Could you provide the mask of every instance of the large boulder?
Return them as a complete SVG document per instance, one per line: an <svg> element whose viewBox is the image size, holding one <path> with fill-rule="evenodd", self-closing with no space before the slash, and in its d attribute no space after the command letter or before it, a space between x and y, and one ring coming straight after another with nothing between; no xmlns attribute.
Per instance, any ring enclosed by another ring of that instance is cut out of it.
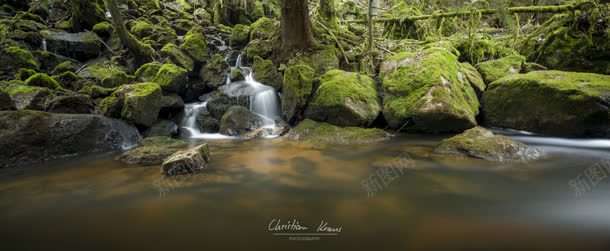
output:
<svg viewBox="0 0 610 251"><path fill-rule="evenodd" d="M332 45L322 50L298 55L297 55L288 61L288 66L292 66L302 64L307 65L314 69L317 77L333 69L339 69L339 60L336 54L336 49Z"/></svg>
<svg viewBox="0 0 610 251"><path fill-rule="evenodd" d="M220 121L220 133L225 135L234 136L244 136L257 130L262 128L264 124L264 118L251 112L250 110L242 106L231 106L222 117Z"/></svg>
<svg viewBox="0 0 610 251"><path fill-rule="evenodd" d="M5 91L1 89L0 90L0 110L11 110L16 109L15 104L9 94Z"/></svg>
<svg viewBox="0 0 610 251"><path fill-rule="evenodd" d="M490 131L481 127L475 127L451 138L443 140L435 149L435 152L442 153L446 153L483 159L491 161L504 162L520 162L534 160L541 157L541 152L536 149L519 142L514 141L508 137L494 134Z"/></svg>
<svg viewBox="0 0 610 251"><path fill-rule="evenodd" d="M230 42L231 46L244 46L248 44L249 40L250 27L245 25L239 24L234 27L230 38Z"/></svg>
<svg viewBox="0 0 610 251"><path fill-rule="evenodd" d="M459 72L460 67L456 55L446 49L437 47L432 47L416 53L406 52L394 55L382 62L380 73L382 78L383 96L384 101L383 114L390 126L395 129L401 128L413 131L434 132L445 132L460 131L476 126L476 117L479 112L479 102L475 92L470 84Z"/></svg>
<svg viewBox="0 0 610 251"><path fill-rule="evenodd" d="M210 160L210 152L209 148L207 144L202 144L198 146L191 149L186 150L177 152L172 155L166 159L163 163L162 168L162 173L168 176L174 176L186 174L191 174L199 172L206 167Z"/></svg>
<svg viewBox="0 0 610 251"><path fill-rule="evenodd" d="M205 65L201 70L200 75L202 81L205 86L198 85L194 85L193 89L198 91L206 89L215 90L226 83L226 78L230 71L230 66L225 60L223 56L219 54L215 54Z"/></svg>
<svg viewBox="0 0 610 251"><path fill-rule="evenodd" d="M390 135L384 131L376 128L345 127L341 127L321 122L317 122L309 119L305 119L289 132L287 136L293 140L306 140L314 142L330 143L335 144L351 144L376 142L388 139Z"/></svg>
<svg viewBox="0 0 610 251"><path fill-rule="evenodd" d="M33 86L44 87L51 89L61 89L61 85L55 80L47 75L43 73L36 73L25 80L25 84L29 86Z"/></svg>
<svg viewBox="0 0 610 251"><path fill-rule="evenodd" d="M510 128L552 135L575 136L606 136L610 134L610 76L597 74L555 71L535 71L525 74L510 75L492 83L483 95L483 117L485 124L490 126Z"/></svg>
<svg viewBox="0 0 610 251"><path fill-rule="evenodd" d="M135 74L135 78L137 81L144 82L151 82L154 80L162 66L164 66L165 65L157 62L152 62L143 65L139 67Z"/></svg>
<svg viewBox="0 0 610 251"><path fill-rule="evenodd" d="M62 31L57 31L45 30L40 32L41 36L47 41L47 47L49 51L55 52L68 57L84 60L95 58L100 56L102 49L102 43L99 37L95 33L91 32L69 33Z"/></svg>
<svg viewBox="0 0 610 251"><path fill-rule="evenodd" d="M149 127L154 123L158 116L161 107L162 91L158 84L148 82L121 86L110 96L102 100L98 105L97 110L103 114L110 117L122 118L138 125Z"/></svg>
<svg viewBox="0 0 610 251"><path fill-rule="evenodd" d="M118 150L134 145L139 138L138 129L122 121L105 117L100 115L82 114L55 114L37 111L24 110L22 111L0 111L0 150L0 166L23 165L42 161L46 159L58 158L71 155L93 152L98 152Z"/></svg>
<svg viewBox="0 0 610 251"><path fill-rule="evenodd" d="M206 61L209 52L208 45L203 28L199 27L193 27L184 37L183 42L180 47L181 49L195 61L202 62Z"/></svg>
<svg viewBox="0 0 610 251"><path fill-rule="evenodd" d="M277 69L271 60L265 60L260 57L256 56L254 59L252 67L253 75L254 79L263 84L274 88L277 90L282 87L282 77L281 73L279 73Z"/></svg>
<svg viewBox="0 0 610 251"><path fill-rule="evenodd" d="M475 67L468 63L464 62L460 64L458 75L458 80L468 82L477 94L477 95L481 95L486 89L486 85L482 77Z"/></svg>
<svg viewBox="0 0 610 251"><path fill-rule="evenodd" d="M322 121L341 126L368 126L376 119L379 114L381 107L379 98L374 81L367 76L352 72L347 72L340 70L331 70L319 78L320 83L305 111L305 116L318 121Z"/></svg>
<svg viewBox="0 0 610 251"><path fill-rule="evenodd" d="M184 92L187 85L188 79L188 71L174 64L164 64L158 71L153 81L158 84L164 91L176 93L180 93Z"/></svg>
<svg viewBox="0 0 610 251"><path fill-rule="evenodd" d="M189 72L193 71L194 67L194 61L190 57L180 50L180 48L176 45L172 43L167 43L160 51L160 55L165 58L166 58L175 64L189 71Z"/></svg>
<svg viewBox="0 0 610 251"><path fill-rule="evenodd" d="M93 100L89 96L85 95L69 95L65 96L58 96L51 98L46 101L46 112L58 113L81 114L87 114L93 112L95 106Z"/></svg>
<svg viewBox="0 0 610 251"><path fill-rule="evenodd" d="M293 123L302 119L307 103L313 88L313 79L315 72L312 68L306 65L298 65L287 68L284 73L283 86L282 88L283 92L281 114L283 119L289 123Z"/></svg>
<svg viewBox="0 0 610 251"><path fill-rule="evenodd" d="M518 55L514 55L492 60L482 62L477 64L476 68L482 76L485 81L485 83L489 84L503 77L513 74L518 74L521 70L525 61L525 57Z"/></svg>

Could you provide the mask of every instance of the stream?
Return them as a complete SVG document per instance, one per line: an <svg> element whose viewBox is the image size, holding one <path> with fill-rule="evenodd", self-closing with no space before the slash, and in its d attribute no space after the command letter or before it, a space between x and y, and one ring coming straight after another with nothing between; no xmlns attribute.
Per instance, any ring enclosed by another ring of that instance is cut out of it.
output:
<svg viewBox="0 0 610 251"><path fill-rule="evenodd" d="M578 197L568 183L596 165L603 165L608 159L608 140L600 140L597 148L581 147L582 140L561 141L521 134L511 137L538 146L545 154L545 159L521 164L497 164L481 160L435 154L432 150L446 135L412 135L396 136L387 141L373 144L340 146L317 143L294 142L281 137L246 141L234 139L190 139L192 145L208 141L213 155L210 171L176 180L162 179L158 167L127 168L113 158L119 153L95 155L46 163L42 166L0 170L0 222L6 246L36 249L52 247L60 248L95 247L109 250L151 248L187 250L210 248L215 250L283 248L306 250L321 248L344 248L367 249L382 246L412 250L424 247L431 249L529 250L534 249L608 250L610 237L610 178L602 179ZM323 221L343 229L338 235L322 236L317 241L291 241L285 236L274 235L267 229L274 218L286 222L294 219L314 230ZM393 180L372 194L363 189L362 181L374 175L378 169L407 155L412 164ZM69 235L71 242L58 242ZM159 185L165 182L172 182L164 189Z"/></svg>

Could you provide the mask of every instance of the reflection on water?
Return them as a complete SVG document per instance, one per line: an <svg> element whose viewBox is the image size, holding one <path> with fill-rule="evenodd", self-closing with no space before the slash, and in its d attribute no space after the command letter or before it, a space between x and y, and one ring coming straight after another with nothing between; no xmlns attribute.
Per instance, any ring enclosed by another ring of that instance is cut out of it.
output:
<svg viewBox="0 0 610 251"><path fill-rule="evenodd" d="M322 248L383 249L396 248L411 250L449 249L514 250L608 250L610 246L610 189L610 178L599 183L583 197L575 197L567 182L607 155L606 150L559 150L555 147L541 146L548 156L543 160L521 164L495 164L480 160L434 154L432 150L443 136L398 136L389 141L366 145L330 146L317 143L291 142L281 138L249 141L229 140L209 141L213 158L209 172L192 176L161 198L153 183L161 176L159 167L129 168L112 159L117 155L100 155L48 163L43 167L0 170L0 221L3 246L29 249L52 248L72 249L94 246L99 248L127 250L146 248L181 250L285 249L306 250ZM297 219L315 229L322 219L343 228L339 236L324 236L319 241L303 242L290 241L284 236L274 236L266 229L271 219ZM361 184L362 180L384 167L405 152L413 159L415 165L372 197L368 197Z"/></svg>

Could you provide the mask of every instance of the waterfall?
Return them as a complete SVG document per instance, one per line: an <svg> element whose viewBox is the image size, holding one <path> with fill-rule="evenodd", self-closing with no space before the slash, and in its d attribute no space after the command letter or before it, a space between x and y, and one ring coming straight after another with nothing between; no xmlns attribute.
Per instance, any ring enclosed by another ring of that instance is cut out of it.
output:
<svg viewBox="0 0 610 251"><path fill-rule="evenodd" d="M197 125L197 117L201 110L206 108L207 102L199 102L197 103L185 104L184 117L181 124L181 129L188 132L188 138L203 139L220 139L233 138L228 136L222 135L218 133L202 133Z"/></svg>
<svg viewBox="0 0 610 251"><path fill-rule="evenodd" d="M46 39L43 38L42 41L42 47L43 51L47 51L47 43Z"/></svg>

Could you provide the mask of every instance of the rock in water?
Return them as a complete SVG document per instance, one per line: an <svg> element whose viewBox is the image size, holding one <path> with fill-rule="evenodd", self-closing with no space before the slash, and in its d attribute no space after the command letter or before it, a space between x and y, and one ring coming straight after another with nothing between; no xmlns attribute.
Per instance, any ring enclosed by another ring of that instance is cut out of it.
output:
<svg viewBox="0 0 610 251"><path fill-rule="evenodd" d="M396 129L401 128L412 131L435 132L448 132L461 131L477 125L475 117L479 114L479 102L475 92L469 82L465 80L464 76L460 77L460 66L456 55L444 48L432 47L418 53L406 52L394 55L384 61L381 66L380 74L382 78L383 96L384 103L383 114L391 127Z"/></svg>
<svg viewBox="0 0 610 251"><path fill-rule="evenodd" d="M233 106L229 108L220 121L220 133L225 135L234 136L243 136L257 130L261 128L264 124L263 118L253 113L245 107L241 106Z"/></svg>
<svg viewBox="0 0 610 251"><path fill-rule="evenodd" d="M191 149L177 152L172 155L166 159L163 163L162 168L162 173L168 176L174 176L179 175L196 173L206 167L210 160L210 153L209 148L207 144L203 144Z"/></svg>
<svg viewBox="0 0 610 251"><path fill-rule="evenodd" d="M475 127L451 138L443 140L434 152L466 156L484 159L489 161L508 162L520 162L534 160L541 157L541 152L536 149L519 142L514 141L508 137L499 135L495 135L490 131L481 127Z"/></svg>
<svg viewBox="0 0 610 251"><path fill-rule="evenodd" d="M373 128L345 127L339 127L327 123L312 121L314 120L306 119L301 122L293 129L288 133L288 137L293 140L309 140L315 142L319 142L335 144L344 144L367 143L380 141L388 139L390 135L384 131L379 129Z"/></svg>
<svg viewBox="0 0 610 251"><path fill-rule="evenodd" d="M41 36L46 39L48 48L48 50L66 56L81 60L85 60L97 57L101 54L102 44L100 39L94 32L69 33L62 31L54 31L46 30L40 32Z"/></svg>
<svg viewBox="0 0 610 251"><path fill-rule="evenodd" d="M287 68L284 75L282 91L283 89L282 108L282 118L289 123L293 123L298 120L302 119L302 117L313 87L313 79L315 72L311 67L304 65L298 65Z"/></svg>
<svg viewBox="0 0 610 251"><path fill-rule="evenodd" d="M154 123L157 118L162 105L162 92L160 86L155 83L141 83L137 84L125 85L120 87L110 96L104 99L98 104L97 109L99 112L107 116L121 118L139 125L150 127Z"/></svg>
<svg viewBox="0 0 610 251"><path fill-rule="evenodd" d="M0 166L20 165L39 162L44 160L85 153L119 150L136 144L139 137L138 129L122 121L105 117L100 115L80 114L55 114L37 111L25 110L21 111L0 111L0 150Z"/></svg>
<svg viewBox="0 0 610 251"><path fill-rule="evenodd" d="M319 121L323 121L340 126L369 126L377 117L381 109L380 101L374 81L367 76L352 72L347 72L340 70L330 70L319 78L320 82L319 86L313 95L305 112L305 117Z"/></svg>
<svg viewBox="0 0 610 251"><path fill-rule="evenodd" d="M610 134L610 76L590 73L582 73L555 71L537 71L524 74L510 75L492 83L482 97L483 108L482 110L484 123L490 126L516 129L550 135L569 136L606 136Z"/></svg>
<svg viewBox="0 0 610 251"><path fill-rule="evenodd" d="M121 155L116 159L126 164L131 165L145 166L156 165L162 164L164 160L176 152L176 149L167 148L161 147L140 147L129 150Z"/></svg>

